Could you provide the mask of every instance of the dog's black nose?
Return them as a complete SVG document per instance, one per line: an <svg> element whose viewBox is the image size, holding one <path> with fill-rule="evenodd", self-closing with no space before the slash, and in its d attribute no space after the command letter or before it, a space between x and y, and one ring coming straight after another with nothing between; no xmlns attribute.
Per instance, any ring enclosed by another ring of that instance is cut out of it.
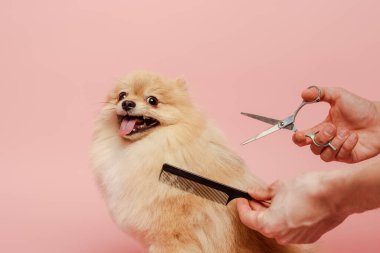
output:
<svg viewBox="0 0 380 253"><path fill-rule="evenodd" d="M132 101L128 100L126 100L122 102L122 108L126 111L130 110L131 109L136 107L136 103Z"/></svg>

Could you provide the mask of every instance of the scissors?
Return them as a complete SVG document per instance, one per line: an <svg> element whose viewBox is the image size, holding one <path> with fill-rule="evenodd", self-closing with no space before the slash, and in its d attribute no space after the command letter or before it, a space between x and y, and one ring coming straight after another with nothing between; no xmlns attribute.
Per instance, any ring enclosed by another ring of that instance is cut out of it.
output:
<svg viewBox="0 0 380 253"><path fill-rule="evenodd" d="M303 101L293 114L287 117L282 120L279 120L259 115L241 112L241 114L261 121L270 124L274 126L250 138L241 144L244 145L273 133L281 129L286 129L295 132L297 131L295 124L296 117L299 112L305 105L320 102L321 98L321 91L319 87L315 86L311 86L307 88L309 89L314 88L318 90L318 96L312 101ZM335 151L337 149L331 144L331 140L324 144L316 142L315 138L316 134L320 131L317 131L313 133L308 133L304 135L311 139L316 146L324 148L325 147L329 147Z"/></svg>

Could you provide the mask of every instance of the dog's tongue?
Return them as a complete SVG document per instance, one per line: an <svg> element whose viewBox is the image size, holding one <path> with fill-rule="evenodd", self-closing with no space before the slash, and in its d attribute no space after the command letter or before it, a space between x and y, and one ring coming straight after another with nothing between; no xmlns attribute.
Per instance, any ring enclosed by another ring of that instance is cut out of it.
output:
<svg viewBox="0 0 380 253"><path fill-rule="evenodd" d="M137 120L138 119L129 119L129 120L125 118L126 119L123 119L119 130L119 134L120 136L124 136L130 134L132 131L134 127Z"/></svg>

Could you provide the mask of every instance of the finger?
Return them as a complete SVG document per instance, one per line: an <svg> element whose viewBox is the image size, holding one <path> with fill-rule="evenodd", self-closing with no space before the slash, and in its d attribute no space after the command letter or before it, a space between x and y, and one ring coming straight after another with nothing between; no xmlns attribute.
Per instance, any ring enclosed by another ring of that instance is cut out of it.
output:
<svg viewBox="0 0 380 253"><path fill-rule="evenodd" d="M337 87L319 87L321 90L321 101L323 101L327 102L331 104L334 104L335 102L342 93L342 90L344 89Z"/></svg>
<svg viewBox="0 0 380 253"><path fill-rule="evenodd" d="M314 155L320 156L319 155L321 154L322 150L322 148L318 147L315 145L310 145L310 149Z"/></svg>
<svg viewBox="0 0 380 253"><path fill-rule="evenodd" d="M267 237L272 238L274 237L272 229L268 225L265 220L269 220L266 214L266 211L255 211L251 210L249 204L247 200L242 198L238 198L240 199L237 199L237 208L239 217L242 223L248 227L254 230L258 231L262 234Z"/></svg>
<svg viewBox="0 0 380 253"><path fill-rule="evenodd" d="M239 217L242 223L248 227L255 230L259 230L263 227L262 226L259 221L258 214L258 212L252 211L252 210L247 199L240 198L238 199L237 200L237 209Z"/></svg>
<svg viewBox="0 0 380 253"><path fill-rule="evenodd" d="M311 139L305 136L306 133L315 133L320 131L328 126L332 125L334 127L332 124L332 123L324 121L318 124L313 127L306 130L301 131L297 131L293 136L293 140L298 146L302 146L309 145L313 143Z"/></svg>
<svg viewBox="0 0 380 253"><path fill-rule="evenodd" d="M302 97L304 101L308 101L309 102L314 100L318 97L319 93L318 89L314 88L315 87L312 87L308 88L302 91L301 97ZM319 87L317 88L321 89L322 92L322 88L321 87Z"/></svg>
<svg viewBox="0 0 380 253"><path fill-rule="evenodd" d="M288 226L280 225L276 225L276 229L275 229L271 231L274 239L280 244L284 245L287 244L291 243L288 239L294 237L294 234L297 233L297 229L295 230L291 228Z"/></svg>
<svg viewBox="0 0 380 253"><path fill-rule="evenodd" d="M249 204L252 210L258 211L262 211L266 209L268 207L266 207L262 204L260 202L253 200L248 202L250 203Z"/></svg>
<svg viewBox="0 0 380 253"><path fill-rule="evenodd" d="M323 123L324 126L321 131L316 134L315 139L316 142L322 145L325 144L333 138L336 133L336 129L334 125L330 123ZM324 149L324 147L321 147L313 143L310 137L311 143L312 142L310 146L312 152L316 155L320 155Z"/></svg>
<svg viewBox="0 0 380 253"><path fill-rule="evenodd" d="M264 187L257 185L253 185L248 188L248 194L252 196L254 199L259 200L268 200L272 198L272 194L270 188L271 187Z"/></svg>
<svg viewBox="0 0 380 253"><path fill-rule="evenodd" d="M316 134L315 139L315 141L320 144L325 144L332 140L336 134L337 130L335 126L333 124L329 123L328 123Z"/></svg>
<svg viewBox="0 0 380 253"><path fill-rule="evenodd" d="M321 159L326 162L328 162L336 160L336 156L343 144L345 142L349 135L349 131L346 129L338 129L336 137L331 141L331 143L336 149L335 151L331 148L328 147L323 150L320 155Z"/></svg>
<svg viewBox="0 0 380 253"><path fill-rule="evenodd" d="M336 132L336 128L333 124L329 123L326 123L324 127L321 130L321 131L316 134L315 139L316 142L322 145L327 143L335 136ZM321 147L313 143L311 145L311 149L314 154L319 155L322 153L325 148L326 147Z"/></svg>
<svg viewBox="0 0 380 253"><path fill-rule="evenodd" d="M358 135L355 133L351 133L343 144L341 148L337 154L337 156L336 156L338 161L351 162L353 162L354 158L353 156L353 152L352 152L358 141Z"/></svg>
<svg viewBox="0 0 380 253"><path fill-rule="evenodd" d="M294 133L292 137L293 142L300 147L302 147L306 145L309 145L310 143L309 138L306 137L304 132L302 131L298 131Z"/></svg>
<svg viewBox="0 0 380 253"><path fill-rule="evenodd" d="M278 180L274 181L270 186L269 184L269 193L272 199L278 191L284 186L284 182L280 180Z"/></svg>

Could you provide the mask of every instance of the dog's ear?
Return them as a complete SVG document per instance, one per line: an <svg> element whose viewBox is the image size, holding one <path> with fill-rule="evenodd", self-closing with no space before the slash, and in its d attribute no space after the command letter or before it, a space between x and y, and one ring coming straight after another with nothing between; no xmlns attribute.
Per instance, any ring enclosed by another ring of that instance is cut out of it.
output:
<svg viewBox="0 0 380 253"><path fill-rule="evenodd" d="M175 81L176 85L183 90L187 91L187 84L185 78L181 76L182 77L177 78Z"/></svg>

